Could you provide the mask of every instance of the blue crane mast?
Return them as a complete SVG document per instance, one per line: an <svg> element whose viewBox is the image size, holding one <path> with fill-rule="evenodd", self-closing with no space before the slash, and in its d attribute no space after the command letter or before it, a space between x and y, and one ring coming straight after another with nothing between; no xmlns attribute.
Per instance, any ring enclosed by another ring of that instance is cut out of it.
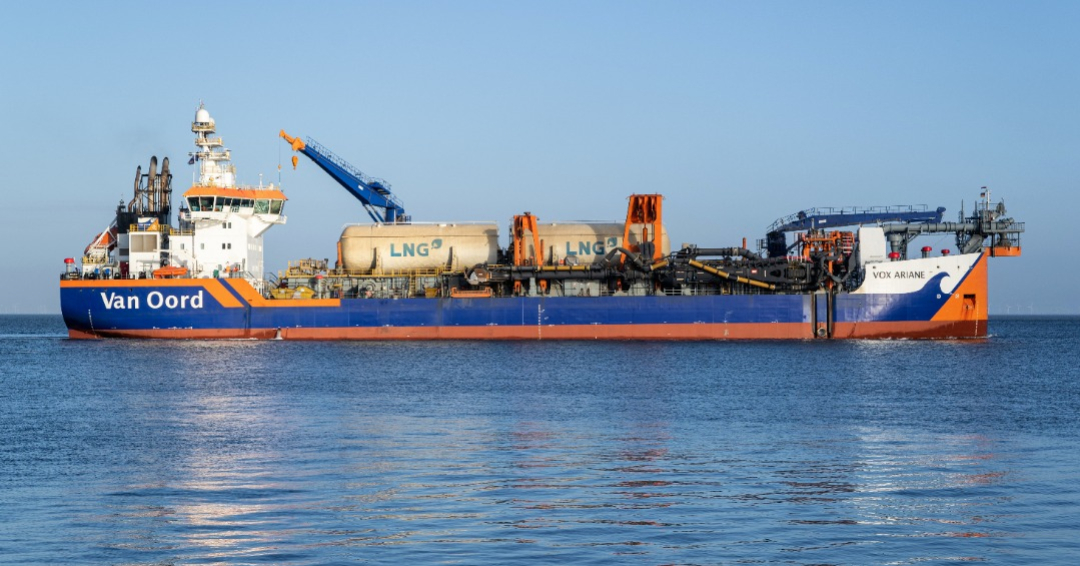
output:
<svg viewBox="0 0 1080 566"><path fill-rule="evenodd" d="M390 185L383 180L370 177L309 137L305 141L287 134L281 129L280 136L288 142L293 150L304 154L359 200L374 222L381 223L407 223L411 218L406 214L402 203L391 191ZM297 157L293 156L292 161L295 170L297 163Z"/></svg>
<svg viewBox="0 0 1080 566"><path fill-rule="evenodd" d="M909 224L940 223L946 208L942 207L931 210L924 205L898 205L863 208L849 207L837 208L831 207L806 209L777 220L769 227L766 236L766 246L769 257L778 257L786 254L788 247L785 234L789 232L816 230L846 226L892 222L899 222Z"/></svg>

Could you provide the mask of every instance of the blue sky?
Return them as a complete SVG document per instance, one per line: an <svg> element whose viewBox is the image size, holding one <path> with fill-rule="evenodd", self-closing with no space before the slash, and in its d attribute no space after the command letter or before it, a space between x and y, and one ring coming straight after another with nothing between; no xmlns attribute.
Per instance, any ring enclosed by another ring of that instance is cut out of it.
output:
<svg viewBox="0 0 1080 566"><path fill-rule="evenodd" d="M990 312L1080 313L1080 294L1073 289L1080 269L1070 258L1072 217L1080 208L1080 35L1080 2L551 2L537 3L423 2L226 2L205 6L187 3L8 3L0 23L0 102L6 116L0 150L0 233L9 246L0 312L58 312L57 281L63 258L79 255L92 236L109 222L118 199L130 197L134 169L154 155L172 158L178 193L190 186L191 121L200 100L206 101L245 184L276 180L282 162L289 223L266 234L268 268L278 270L291 259L332 257L343 224L368 220L359 204L305 159L296 173L287 164L290 154L276 132L311 136L373 176L388 179L416 221L491 220L502 224L527 209L546 221L585 219L618 220L625 216L626 195L650 191L665 194L665 216L673 242L725 247L761 237L772 220L807 207L896 204L945 206L950 219L987 184L1027 226L1023 257L992 261ZM953 243L944 236L926 241L938 249Z"/></svg>

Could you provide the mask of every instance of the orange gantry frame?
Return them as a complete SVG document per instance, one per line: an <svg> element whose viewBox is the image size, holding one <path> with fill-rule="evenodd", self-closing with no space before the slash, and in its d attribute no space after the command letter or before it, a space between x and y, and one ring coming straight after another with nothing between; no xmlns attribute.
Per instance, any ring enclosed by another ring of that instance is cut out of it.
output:
<svg viewBox="0 0 1080 566"><path fill-rule="evenodd" d="M513 260L515 266L544 265L543 244L539 237L538 218L526 211L523 215L515 215L513 226ZM530 232L533 246L533 255L527 255L527 248L526 232ZM514 281L514 293L520 292L522 286L520 281ZM547 281L540 281L539 284L542 290L547 290Z"/></svg>
<svg viewBox="0 0 1080 566"><path fill-rule="evenodd" d="M634 194L629 197L629 203L622 244L628 251L641 252L640 244L636 245L630 244L630 233L634 224L643 224L641 243L649 242L653 244L652 261L658 261L663 258L661 235L662 225L662 194ZM620 261L620 265L625 262L625 254Z"/></svg>

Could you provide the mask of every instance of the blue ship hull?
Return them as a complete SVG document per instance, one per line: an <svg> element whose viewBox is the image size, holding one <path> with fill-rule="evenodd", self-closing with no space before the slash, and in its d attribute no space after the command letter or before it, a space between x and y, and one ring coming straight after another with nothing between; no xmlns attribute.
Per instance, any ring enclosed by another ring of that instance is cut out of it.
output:
<svg viewBox="0 0 1080 566"><path fill-rule="evenodd" d="M243 279L117 280L82 280L61 282L61 309L71 337L358 339L645 339L663 340L764 338L768 339L981 337L986 335L984 259L973 270L983 277L966 276L955 294L941 294L940 277L927 281L919 290L907 293L673 296L537 297L273 300L262 297ZM982 308L968 309L952 306L958 296L981 296Z"/></svg>

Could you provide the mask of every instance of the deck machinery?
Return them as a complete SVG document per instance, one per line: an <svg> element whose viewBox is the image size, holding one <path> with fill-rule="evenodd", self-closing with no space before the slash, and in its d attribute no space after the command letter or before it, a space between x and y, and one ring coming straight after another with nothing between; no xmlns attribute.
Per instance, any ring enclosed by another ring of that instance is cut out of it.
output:
<svg viewBox="0 0 1080 566"><path fill-rule="evenodd" d="M920 234L953 233L961 254L987 249L991 256L1018 256L1024 224L1007 217L1003 202L991 205L985 186L973 213L954 222L941 222L946 208L908 205L866 208L810 208L779 219L771 225L756 252L744 247L711 248L694 246L665 252L661 194L632 195L617 244L585 263L574 255L558 256L555 246L545 244L545 226L529 212L512 218L509 247L497 250L497 261L466 265L433 262L413 271L344 266L340 243L338 263L332 267L328 260L299 260L280 276L279 295L318 297L354 298L560 296L739 295L837 293L854 291L865 280L865 254L860 254L860 230L839 230L851 226L878 228L890 246L889 260L907 260L909 244ZM361 201L375 222L406 224L411 221L385 182L372 180L309 138L306 143L281 131L281 136L297 151L304 153ZM878 231L865 231L869 238L878 236ZM932 250L924 246L922 254L925 258Z"/></svg>

